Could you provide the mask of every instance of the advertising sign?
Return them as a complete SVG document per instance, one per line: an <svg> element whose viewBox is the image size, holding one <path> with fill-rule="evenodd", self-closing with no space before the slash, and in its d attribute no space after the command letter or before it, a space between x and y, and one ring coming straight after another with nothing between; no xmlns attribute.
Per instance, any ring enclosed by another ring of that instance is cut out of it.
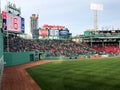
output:
<svg viewBox="0 0 120 90"><path fill-rule="evenodd" d="M56 35L55 34L55 30L54 29L50 29L49 31L49 35L52 36Z"/></svg>
<svg viewBox="0 0 120 90"><path fill-rule="evenodd" d="M5 19L7 18L7 12L2 11L2 18Z"/></svg>
<svg viewBox="0 0 120 90"><path fill-rule="evenodd" d="M3 30L7 30L6 21L6 19L3 19L3 27L2 25Z"/></svg>
<svg viewBox="0 0 120 90"><path fill-rule="evenodd" d="M24 34L25 30L25 19L23 18L21 18L21 32L23 32Z"/></svg>
<svg viewBox="0 0 120 90"><path fill-rule="evenodd" d="M60 29L65 28L65 26L55 25L51 25L45 24L44 23L43 28L49 28Z"/></svg>
<svg viewBox="0 0 120 90"><path fill-rule="evenodd" d="M59 36L59 30L55 30L55 36Z"/></svg>
<svg viewBox="0 0 120 90"><path fill-rule="evenodd" d="M69 34L69 30L60 30L59 32L59 36L68 36Z"/></svg>
<svg viewBox="0 0 120 90"><path fill-rule="evenodd" d="M39 30L39 35L42 36L48 36L48 30L44 29L43 30Z"/></svg>
<svg viewBox="0 0 120 90"><path fill-rule="evenodd" d="M52 36L59 36L59 30L57 29L49 29L49 35Z"/></svg>

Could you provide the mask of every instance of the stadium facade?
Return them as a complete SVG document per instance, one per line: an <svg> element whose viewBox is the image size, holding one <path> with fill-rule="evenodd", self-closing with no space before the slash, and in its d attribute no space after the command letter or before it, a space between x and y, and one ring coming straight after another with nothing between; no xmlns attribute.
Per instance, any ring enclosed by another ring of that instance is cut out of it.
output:
<svg viewBox="0 0 120 90"><path fill-rule="evenodd" d="M78 41L77 42L86 44L87 46L96 50L100 52L103 52L111 54L115 55L113 54L119 55L120 53L120 30L97 30L99 31L87 30L89 31L85 31L84 34L85 35L81 35L73 38L74 41Z"/></svg>

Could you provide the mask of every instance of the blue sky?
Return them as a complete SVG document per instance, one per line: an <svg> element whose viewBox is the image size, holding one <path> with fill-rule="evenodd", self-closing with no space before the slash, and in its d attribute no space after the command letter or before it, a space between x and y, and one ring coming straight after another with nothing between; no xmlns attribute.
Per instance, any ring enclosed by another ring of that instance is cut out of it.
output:
<svg viewBox="0 0 120 90"><path fill-rule="evenodd" d="M103 4L104 8L104 10L102 11L98 11L98 25L99 29L107 28L109 27L120 28L120 15L119 11L120 7L120 0L1 0L1 4L2 10L4 10L3 8L7 3L7 1L10 1L11 3L15 3L17 7L21 7L22 12L21 16L25 18L25 32L28 33L30 32L30 16L33 14L38 14L39 16L39 26L40 28L43 24L58 25L62 25L68 28L73 35L73 36L81 34L83 34L86 29L92 29L93 27L93 12L94 11L90 10L90 3L94 3Z"/></svg>

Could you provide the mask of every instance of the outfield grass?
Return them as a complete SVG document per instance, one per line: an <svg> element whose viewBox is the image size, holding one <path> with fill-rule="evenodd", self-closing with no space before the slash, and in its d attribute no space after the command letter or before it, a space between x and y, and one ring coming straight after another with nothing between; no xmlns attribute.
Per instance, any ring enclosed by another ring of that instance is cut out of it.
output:
<svg viewBox="0 0 120 90"><path fill-rule="evenodd" d="M61 62L53 62L42 65L41 65L26 69L32 77L42 89L43 90L120 90L120 58L104 58L106 59L82 60L65 61Z"/></svg>

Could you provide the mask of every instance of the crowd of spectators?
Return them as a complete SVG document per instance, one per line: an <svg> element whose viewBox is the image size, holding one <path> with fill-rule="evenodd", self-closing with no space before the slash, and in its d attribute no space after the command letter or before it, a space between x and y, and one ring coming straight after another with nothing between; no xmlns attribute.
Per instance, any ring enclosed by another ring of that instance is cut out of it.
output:
<svg viewBox="0 0 120 90"><path fill-rule="evenodd" d="M93 47L92 48L100 52L102 52L114 54L120 54L120 49L118 43L106 43L103 45L99 43L100 44L93 44Z"/></svg>
<svg viewBox="0 0 120 90"><path fill-rule="evenodd" d="M8 52L19 52L34 51L38 50L39 51L44 53L48 56L61 56L59 55L66 56L77 55L84 54L82 55L87 54L95 54L99 53L95 50L85 46L83 44L79 44L74 42L70 40L54 40L56 39L52 40L27 40L19 37L15 35L9 35L9 37L6 37L5 35L4 40L4 51L6 52L10 51Z"/></svg>
<svg viewBox="0 0 120 90"><path fill-rule="evenodd" d="M77 55L84 54L82 55L87 54L93 54L98 53L94 50L89 48L82 45L83 44L78 44L70 40L40 40L38 41L40 46L39 45L39 50L44 50L41 52L49 51L47 52L51 52L47 54L50 56L52 55L53 56L57 56L61 55L66 56Z"/></svg>
<svg viewBox="0 0 120 90"><path fill-rule="evenodd" d="M36 49L35 45L36 47L36 44L31 40L25 40L17 36L13 35L9 35L9 37L6 37L5 35L4 40L4 51L7 52L19 52L32 51Z"/></svg>

